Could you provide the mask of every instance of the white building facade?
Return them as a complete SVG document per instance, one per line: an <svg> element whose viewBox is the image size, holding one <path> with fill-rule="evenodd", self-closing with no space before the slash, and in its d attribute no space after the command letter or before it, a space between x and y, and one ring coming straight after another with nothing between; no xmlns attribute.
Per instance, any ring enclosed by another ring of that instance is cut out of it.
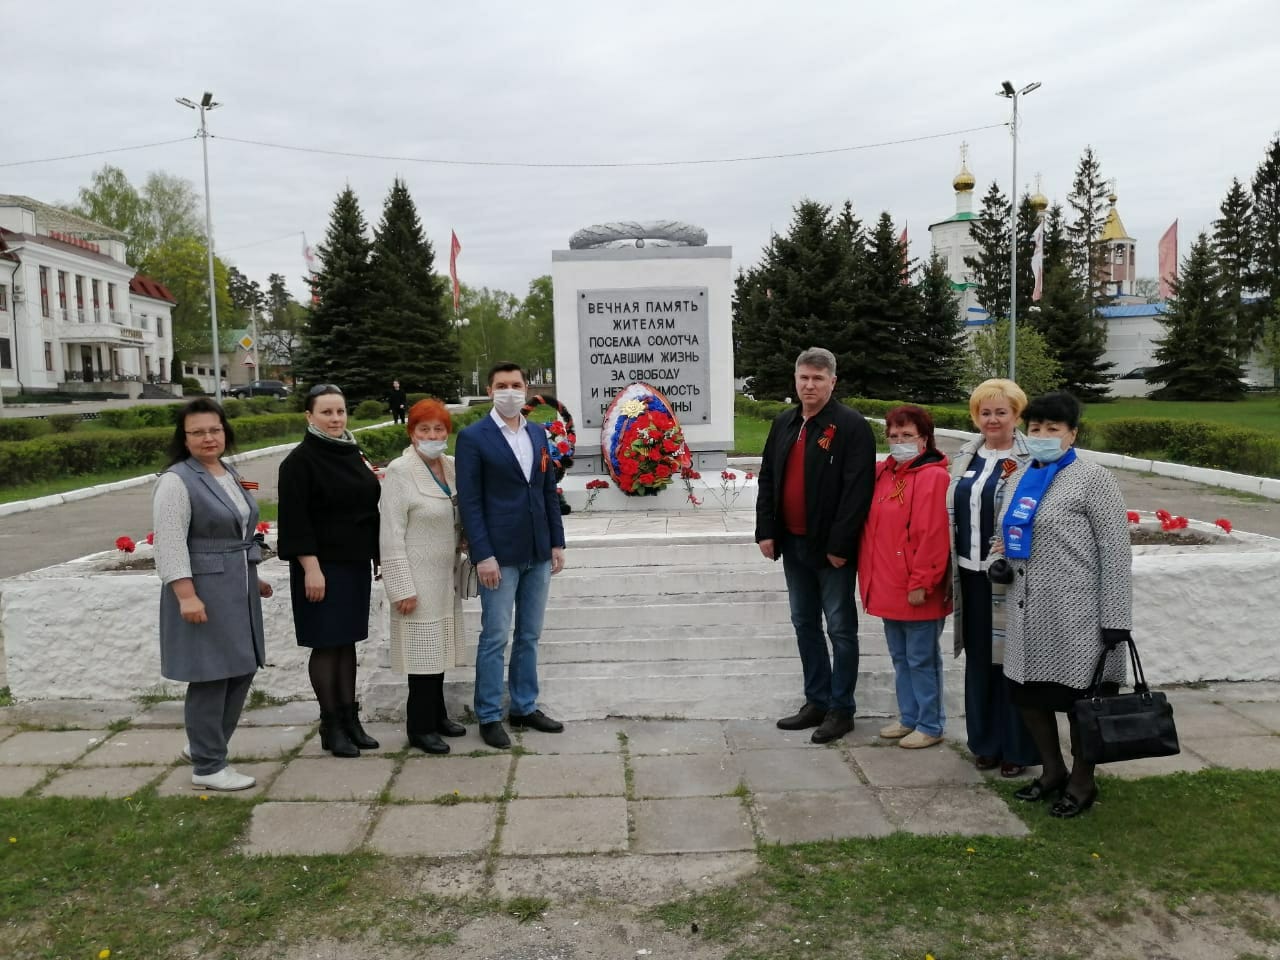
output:
<svg viewBox="0 0 1280 960"><path fill-rule="evenodd" d="M110 228L25 197L0 195L0 387L6 394L102 392L139 396L144 382L167 383L172 352L172 310L176 302L165 286L137 273L125 260L125 236Z"/></svg>

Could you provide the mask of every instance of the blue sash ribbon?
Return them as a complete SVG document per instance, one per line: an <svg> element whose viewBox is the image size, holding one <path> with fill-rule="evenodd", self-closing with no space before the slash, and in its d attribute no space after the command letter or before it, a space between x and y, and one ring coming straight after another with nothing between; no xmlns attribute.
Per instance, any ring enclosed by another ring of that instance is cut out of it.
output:
<svg viewBox="0 0 1280 960"><path fill-rule="evenodd" d="M1002 533L1005 557L1012 559L1027 559L1031 552L1034 517L1045 493L1058 472L1076 459L1076 452L1073 446L1057 461L1025 470L1002 521Z"/></svg>

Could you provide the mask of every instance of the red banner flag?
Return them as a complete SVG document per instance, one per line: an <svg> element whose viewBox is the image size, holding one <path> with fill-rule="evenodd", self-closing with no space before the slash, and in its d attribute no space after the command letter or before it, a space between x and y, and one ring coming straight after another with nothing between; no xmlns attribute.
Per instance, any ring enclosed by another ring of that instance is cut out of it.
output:
<svg viewBox="0 0 1280 960"><path fill-rule="evenodd" d="M453 302L455 314L458 312L460 303L460 286L457 271L457 260L462 248L455 231L451 231L450 268L450 274L452 282Z"/></svg>
<svg viewBox="0 0 1280 960"><path fill-rule="evenodd" d="M1158 260L1159 294L1161 299L1169 299L1172 295L1172 284L1177 280L1177 231L1178 221L1175 220L1161 238L1158 244Z"/></svg>
<svg viewBox="0 0 1280 960"><path fill-rule="evenodd" d="M904 228L900 236L898 241L902 254L902 259L901 284L908 285L910 280L909 276L908 235L908 228L904 224Z"/></svg>
<svg viewBox="0 0 1280 960"><path fill-rule="evenodd" d="M1042 298L1043 290L1044 233L1045 228L1042 220L1034 233L1035 245L1031 260L1034 277L1034 285L1031 298L1033 302L1037 302Z"/></svg>

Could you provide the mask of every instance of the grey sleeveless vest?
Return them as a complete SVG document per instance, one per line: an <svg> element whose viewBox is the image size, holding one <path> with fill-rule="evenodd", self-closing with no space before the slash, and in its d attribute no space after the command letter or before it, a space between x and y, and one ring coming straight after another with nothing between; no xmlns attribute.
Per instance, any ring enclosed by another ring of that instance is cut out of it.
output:
<svg viewBox="0 0 1280 960"><path fill-rule="evenodd" d="M192 509L187 541L195 591L206 607L207 623L191 625L182 619L177 599L169 585L161 587L160 620L161 672L166 679L184 682L219 680L253 673L265 663L264 634L256 568L262 552L252 537L260 514L253 496L243 492L250 509L247 537L241 534L241 514L214 477L197 461L189 458L168 468L185 484ZM223 463L238 482L240 475Z"/></svg>

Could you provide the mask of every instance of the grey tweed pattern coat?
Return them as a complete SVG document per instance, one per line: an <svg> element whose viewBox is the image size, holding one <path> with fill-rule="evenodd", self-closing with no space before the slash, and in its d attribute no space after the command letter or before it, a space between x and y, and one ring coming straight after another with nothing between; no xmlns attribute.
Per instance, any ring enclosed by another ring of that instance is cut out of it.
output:
<svg viewBox="0 0 1280 960"><path fill-rule="evenodd" d="M1102 466L1079 458L1059 471L1044 494L1033 521L1031 555L1025 560L1011 560L1015 574L1007 594L1007 626L1004 675L1017 682L1054 682L1080 690L1087 686L1102 650L1101 629L1131 629L1131 576L1132 556L1125 503L1116 479ZM1126 650L1121 646L1108 656L1103 679L1124 684ZM1010 490L1001 515L1016 498Z"/></svg>

